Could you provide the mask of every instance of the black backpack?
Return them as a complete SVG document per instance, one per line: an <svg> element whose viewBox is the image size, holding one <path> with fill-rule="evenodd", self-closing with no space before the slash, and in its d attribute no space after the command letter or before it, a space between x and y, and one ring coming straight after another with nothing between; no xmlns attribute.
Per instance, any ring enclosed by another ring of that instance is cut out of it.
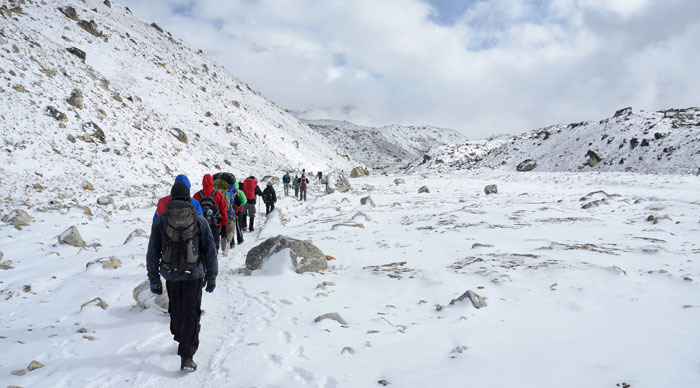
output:
<svg viewBox="0 0 700 388"><path fill-rule="evenodd" d="M171 200L168 203L165 211L161 217L163 217L164 227L162 253L162 261L165 267L171 270L182 271L193 271L199 261L199 230L197 222L198 213L190 201Z"/></svg>
<svg viewBox="0 0 700 388"><path fill-rule="evenodd" d="M199 193L200 203L204 217L207 221L209 225L212 230L221 222L222 216L214 198L217 192L214 190L211 196L205 196L201 190Z"/></svg>

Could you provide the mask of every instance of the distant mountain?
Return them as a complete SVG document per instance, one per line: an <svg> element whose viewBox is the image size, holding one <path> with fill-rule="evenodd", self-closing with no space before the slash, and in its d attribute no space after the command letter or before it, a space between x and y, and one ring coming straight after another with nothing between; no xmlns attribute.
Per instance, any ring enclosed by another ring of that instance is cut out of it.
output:
<svg viewBox="0 0 700 388"><path fill-rule="evenodd" d="M368 127L356 125L345 121L327 120L302 120L354 158L361 161L367 166L377 168L383 168L391 166L404 165L436 147L463 142L467 140L465 136L458 132L453 130L429 126L411 126L393 125L381 127Z"/></svg>
<svg viewBox="0 0 700 388"><path fill-rule="evenodd" d="M536 171L621 171L645 173L676 174L698 173L700 169L700 108L672 109L662 111L633 113L631 107L616 112L613 117L597 121L557 125L535 130L516 136L507 136L443 146L432 150L425 156L410 163L407 172L450 171L483 167L487 168L515 170L518 165L528 159L536 163Z"/></svg>
<svg viewBox="0 0 700 388"><path fill-rule="evenodd" d="M333 144L197 51L189 47L155 24L144 21L133 15L129 9L104 0L65 0L60 2L0 1L0 143L0 171L6 195L21 199L35 181L46 187L79 188L85 179L102 191L117 190L129 185L170 184L177 173L188 173L197 185L203 173L229 170L238 175L280 173L283 168L305 168L309 171L348 168L358 163Z"/></svg>

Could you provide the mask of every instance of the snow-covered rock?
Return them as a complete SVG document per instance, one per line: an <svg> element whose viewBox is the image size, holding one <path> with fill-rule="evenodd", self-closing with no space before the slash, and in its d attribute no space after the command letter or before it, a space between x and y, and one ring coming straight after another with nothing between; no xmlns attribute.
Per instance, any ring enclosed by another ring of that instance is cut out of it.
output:
<svg viewBox="0 0 700 388"><path fill-rule="evenodd" d="M290 258L294 269L297 273L312 272L318 272L327 269L327 262L325 254L311 242L294 239L286 236L279 235L279 236L269 238L259 245L251 249L246 256L246 268L251 271L260 269L268 259L279 252L288 249Z"/></svg>

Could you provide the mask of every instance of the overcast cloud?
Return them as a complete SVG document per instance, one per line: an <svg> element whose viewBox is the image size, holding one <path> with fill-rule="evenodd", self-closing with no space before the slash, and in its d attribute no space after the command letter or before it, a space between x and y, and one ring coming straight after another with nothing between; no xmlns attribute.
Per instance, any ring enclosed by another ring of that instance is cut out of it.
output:
<svg viewBox="0 0 700 388"><path fill-rule="evenodd" d="M603 118L626 106L647 110L700 105L698 74L700 67L700 0L684 0L290 0L120 0L142 18L153 21L206 54L280 106L305 113L308 117L348 119L359 124L376 125L396 123L416 125L428 124L456 129L474 138L500 133L518 133L542 126Z"/></svg>

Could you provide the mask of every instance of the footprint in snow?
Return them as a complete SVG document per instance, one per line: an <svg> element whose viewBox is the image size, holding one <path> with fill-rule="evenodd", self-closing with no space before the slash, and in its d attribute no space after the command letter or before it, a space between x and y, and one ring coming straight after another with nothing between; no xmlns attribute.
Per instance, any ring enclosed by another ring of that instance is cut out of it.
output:
<svg viewBox="0 0 700 388"><path fill-rule="evenodd" d="M281 343L287 344L291 342L292 336L290 332L286 331L283 331L278 333L278 337Z"/></svg>

